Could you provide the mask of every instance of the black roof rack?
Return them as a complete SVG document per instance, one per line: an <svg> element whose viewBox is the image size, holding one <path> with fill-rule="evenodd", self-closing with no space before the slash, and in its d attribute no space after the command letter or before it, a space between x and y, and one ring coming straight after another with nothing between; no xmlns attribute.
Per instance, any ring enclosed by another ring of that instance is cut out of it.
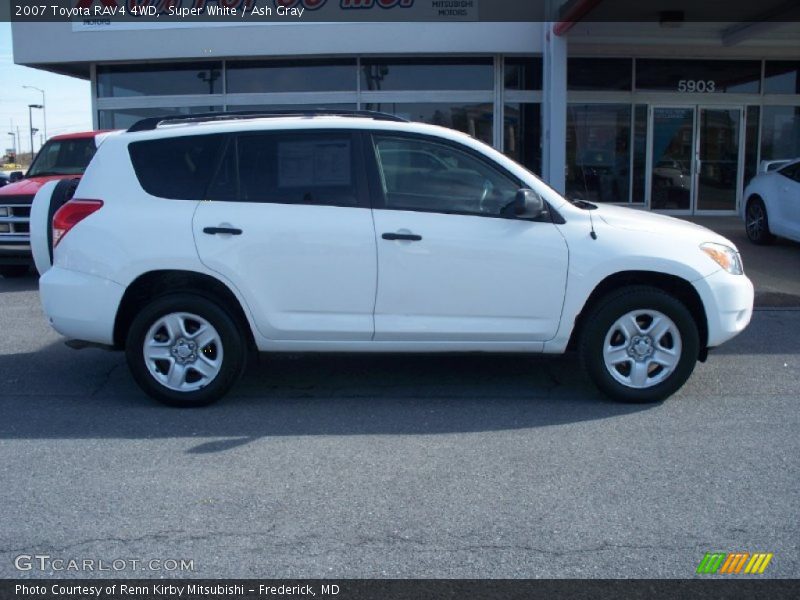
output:
<svg viewBox="0 0 800 600"><path fill-rule="evenodd" d="M148 131L156 129L160 124L175 123L192 123L222 121L242 119L265 118L275 118L291 116L303 117L332 116L367 118L381 121L408 122L407 119L386 113L364 110L320 109L287 109L289 110L256 111L214 112L183 115L167 115L160 117L153 117L141 119L128 128L128 132Z"/></svg>

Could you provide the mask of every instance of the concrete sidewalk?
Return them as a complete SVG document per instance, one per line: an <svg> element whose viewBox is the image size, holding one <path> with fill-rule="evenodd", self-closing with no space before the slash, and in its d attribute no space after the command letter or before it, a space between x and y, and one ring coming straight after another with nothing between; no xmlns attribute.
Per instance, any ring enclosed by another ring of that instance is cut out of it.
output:
<svg viewBox="0 0 800 600"><path fill-rule="evenodd" d="M800 307L800 243L779 238L770 246L758 246L750 242L746 236L743 219L737 217L688 217L685 219L706 227L728 238L736 244L742 256L745 272L755 285L756 293L755 307Z"/></svg>

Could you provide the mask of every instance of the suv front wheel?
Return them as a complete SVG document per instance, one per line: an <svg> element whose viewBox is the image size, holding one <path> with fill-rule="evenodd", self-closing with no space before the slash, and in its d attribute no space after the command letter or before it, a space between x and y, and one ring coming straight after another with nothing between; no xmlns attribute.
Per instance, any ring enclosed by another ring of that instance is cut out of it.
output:
<svg viewBox="0 0 800 600"><path fill-rule="evenodd" d="M605 297L587 316L581 344L581 356L585 369L598 388L613 399L625 402L655 402L665 399L679 389L692 374L699 352L699 335L696 323L686 306L676 298L656 287L632 286L618 290Z"/></svg>
<svg viewBox="0 0 800 600"><path fill-rule="evenodd" d="M240 329L232 318L219 306L207 298L187 293L159 297L141 310L131 324L126 343L126 358L135 380L148 395L168 405L183 407L204 406L216 401L228 391L241 373L245 355L245 344Z"/></svg>

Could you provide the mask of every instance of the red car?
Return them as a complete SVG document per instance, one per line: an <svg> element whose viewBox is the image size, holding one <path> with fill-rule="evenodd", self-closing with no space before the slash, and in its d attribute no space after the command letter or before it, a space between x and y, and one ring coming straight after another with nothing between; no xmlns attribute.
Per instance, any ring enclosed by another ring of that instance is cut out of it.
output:
<svg viewBox="0 0 800 600"><path fill-rule="evenodd" d="M26 274L32 262L29 234L29 220L32 201L38 190L50 180L67 179L77 182L84 172L99 145L108 133L107 131L90 131L56 136L48 140L38 153L26 174L19 172L11 174L10 183L0 188L0 275L7 277L18 277Z"/></svg>

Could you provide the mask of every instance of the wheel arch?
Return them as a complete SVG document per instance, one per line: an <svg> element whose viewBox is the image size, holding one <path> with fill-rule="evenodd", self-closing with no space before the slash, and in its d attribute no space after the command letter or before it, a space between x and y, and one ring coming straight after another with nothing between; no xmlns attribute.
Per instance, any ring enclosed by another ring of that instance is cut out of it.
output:
<svg viewBox="0 0 800 600"><path fill-rule="evenodd" d="M708 326L707 315L701 297L693 285L688 281L678 276L660 272L646 271L621 271L608 276L598 283L594 288L576 317L567 348L575 351L584 326L586 317L591 311L606 295L622 287L633 285L641 285L650 286L664 291L675 297L685 305L690 312L697 325L700 341L700 351L698 359L704 362L707 356Z"/></svg>
<svg viewBox="0 0 800 600"><path fill-rule="evenodd" d="M210 275L192 271L180 270L157 270L147 272L137 277L126 289L118 308L113 331L114 347L123 348L132 322L139 310L156 298L175 293L193 293L217 303L223 308L228 309L245 336L249 350L255 350L256 346L251 326L240 301L234 293L225 283Z"/></svg>
<svg viewBox="0 0 800 600"><path fill-rule="evenodd" d="M751 192L747 197L745 201L745 212L749 206L751 202L760 201L764 206L766 211L766 203L763 196L757 192Z"/></svg>

